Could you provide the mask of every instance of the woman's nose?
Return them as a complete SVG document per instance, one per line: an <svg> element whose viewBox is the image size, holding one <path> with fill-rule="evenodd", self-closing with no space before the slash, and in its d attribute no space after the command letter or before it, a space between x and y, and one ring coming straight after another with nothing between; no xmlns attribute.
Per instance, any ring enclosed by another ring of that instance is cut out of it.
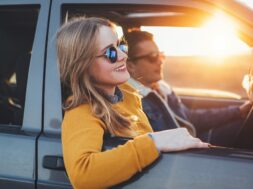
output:
<svg viewBox="0 0 253 189"><path fill-rule="evenodd" d="M118 57L118 61L127 60L128 56L128 55L119 48L117 48Z"/></svg>

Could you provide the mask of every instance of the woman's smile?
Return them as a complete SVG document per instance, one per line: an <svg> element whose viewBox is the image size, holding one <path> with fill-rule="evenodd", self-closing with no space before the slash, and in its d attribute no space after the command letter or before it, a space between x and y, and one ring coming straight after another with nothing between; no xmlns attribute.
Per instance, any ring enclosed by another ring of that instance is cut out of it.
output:
<svg viewBox="0 0 253 189"><path fill-rule="evenodd" d="M122 65L120 66L115 69L113 69L117 72L123 72L127 71L126 65Z"/></svg>

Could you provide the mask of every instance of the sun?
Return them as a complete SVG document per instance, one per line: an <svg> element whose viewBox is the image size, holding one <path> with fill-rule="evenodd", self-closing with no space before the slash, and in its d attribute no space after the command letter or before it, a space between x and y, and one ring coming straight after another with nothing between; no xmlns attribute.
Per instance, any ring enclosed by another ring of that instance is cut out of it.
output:
<svg viewBox="0 0 253 189"><path fill-rule="evenodd" d="M202 43L203 41L202 48L203 54L213 56L226 56L235 54L239 54L249 50L249 47L238 38L237 32L236 28L237 28L236 24L230 19L223 14L219 12L216 12L213 17L204 24L200 29L200 36Z"/></svg>
<svg viewBox="0 0 253 189"><path fill-rule="evenodd" d="M154 38L158 45L161 51L164 51L167 55L174 56L209 56L214 58L227 56L244 53L251 53L251 49L247 44L240 40L237 34L237 25L229 18L225 15L220 12L216 12L213 17L206 21L202 26L198 27L141 27L141 31L142 30L148 31L154 34Z"/></svg>

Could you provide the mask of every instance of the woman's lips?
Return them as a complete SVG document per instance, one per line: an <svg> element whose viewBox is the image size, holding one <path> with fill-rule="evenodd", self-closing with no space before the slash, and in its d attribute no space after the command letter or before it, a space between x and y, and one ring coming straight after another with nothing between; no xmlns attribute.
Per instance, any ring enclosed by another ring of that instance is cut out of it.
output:
<svg viewBox="0 0 253 189"><path fill-rule="evenodd" d="M114 70L117 72L127 71L126 70L126 65L123 65L118 67Z"/></svg>

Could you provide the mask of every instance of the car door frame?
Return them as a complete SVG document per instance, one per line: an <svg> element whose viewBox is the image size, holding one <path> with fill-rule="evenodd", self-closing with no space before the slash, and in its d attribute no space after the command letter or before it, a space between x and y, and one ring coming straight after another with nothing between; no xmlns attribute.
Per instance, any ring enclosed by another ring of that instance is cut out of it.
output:
<svg viewBox="0 0 253 189"><path fill-rule="evenodd" d="M42 130L42 103L44 68L44 58L46 43L47 26L49 7L49 0L39 1L41 0L13 0L11 1L5 0L0 1L0 6L8 7L17 6L37 6L39 11L36 27L32 49L29 71L27 82L26 96L23 119L23 123L20 128L9 128L7 133L4 128L8 125L1 125L0 134L0 177L0 188L17 189L15 188L24 189L36 189L37 169L37 138Z"/></svg>
<svg viewBox="0 0 253 189"><path fill-rule="evenodd" d="M48 49L47 47L46 68L45 87L44 104L44 128L43 133L40 137L38 143L39 143L38 152L38 189L47 188L71 188L65 171L51 168L51 169L45 167L45 161L47 156L54 157L53 161L58 162L62 156L61 139L62 106L61 105L61 89L59 77L59 71L57 65L57 61L55 45L55 40L56 32L61 23L61 9L64 4L97 4L143 4L152 5L156 4L161 5L180 5L180 2L175 0L167 1L159 0L155 2L151 0L144 1L138 0L130 0L126 3L118 0L107 0L109 1L97 0L92 2L88 0L74 0L70 2L69 0L56 0L52 1L50 23L49 21ZM183 153L181 154L173 153L175 154L166 154L161 158L164 160L158 162L156 170L160 169L166 165L165 167L176 159L176 156L182 157L181 159L185 160L188 156ZM158 174L155 170L149 171L148 170L143 174L147 174L151 173L149 178L157 174L155 178L164 173L169 175L169 170ZM137 183L128 184L130 185L125 188L130 188L136 186L143 186L145 179ZM208 159L206 160L201 156L203 164L208 163ZM189 158L184 164L190 162L193 158ZM192 184L190 178L185 180L191 184ZM191 5L195 7L196 1L190 1L194 3ZM190 168L194 170L193 164ZM192 153L190 152L190 157L192 157ZM172 182L172 186L176 186ZM161 185L163 188L166 184L165 185Z"/></svg>

